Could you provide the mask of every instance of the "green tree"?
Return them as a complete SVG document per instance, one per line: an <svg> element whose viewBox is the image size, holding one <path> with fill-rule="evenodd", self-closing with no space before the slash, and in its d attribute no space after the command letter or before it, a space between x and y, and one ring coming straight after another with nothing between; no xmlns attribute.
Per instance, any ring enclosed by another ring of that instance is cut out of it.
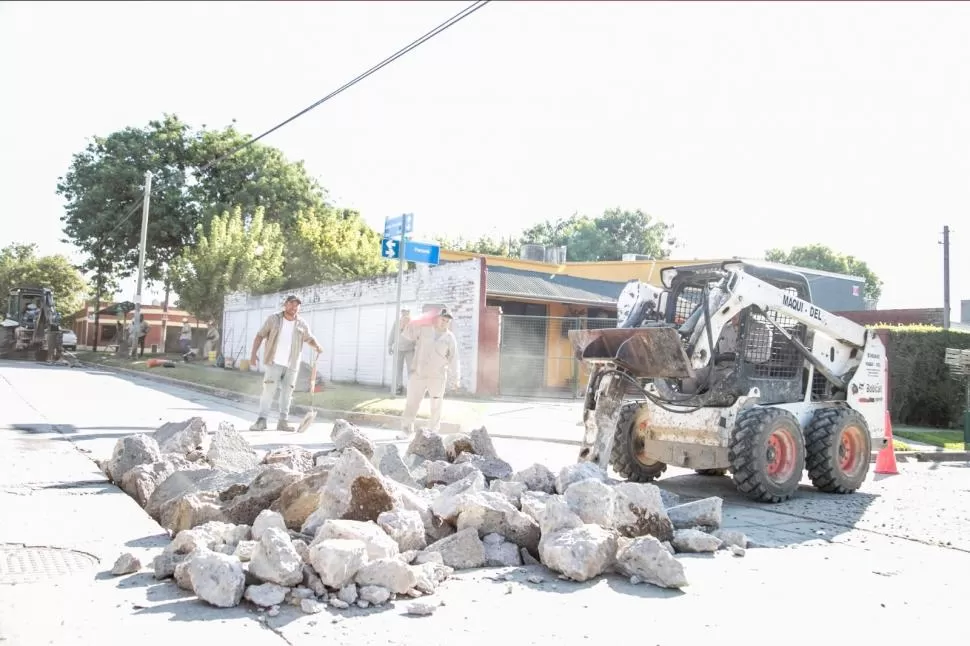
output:
<svg viewBox="0 0 970 646"><path fill-rule="evenodd" d="M265 221L263 209L258 206L251 217L244 217L241 207L214 217L206 227L199 225L194 246L185 248L173 264L172 277L174 287L179 296L180 305L201 320L213 320L221 327L225 296L238 291L257 293L271 291L278 288L282 277L284 252L283 240L279 224Z"/></svg>
<svg viewBox="0 0 970 646"><path fill-rule="evenodd" d="M634 211L613 208L594 218L577 214L553 221L547 220L528 229L522 234L521 242L539 244L547 246L567 246L567 257L570 261L583 262L621 260L623 253L635 253L658 259L668 258L677 241L671 237L673 227L638 209Z"/></svg>
<svg viewBox="0 0 970 646"><path fill-rule="evenodd" d="M881 294L882 282L866 263L853 256L840 253L824 245L818 244L811 244L803 246L796 246L788 251L776 248L766 251L765 256L766 260L805 268L859 276L865 279L864 294L865 298L873 302L877 302Z"/></svg>
<svg viewBox="0 0 970 646"><path fill-rule="evenodd" d="M297 214L292 230L288 233L284 288L288 289L322 283L343 281L385 274L392 270L392 264L380 256L381 234L369 227L357 211L349 209L335 209L324 206Z"/></svg>
<svg viewBox="0 0 970 646"><path fill-rule="evenodd" d="M450 238L446 236L439 236L434 240L444 249L489 255L508 257L514 257L518 255L521 245L520 241L511 237L507 239L497 238L483 235L476 239L466 238L460 235L454 238Z"/></svg>
<svg viewBox="0 0 970 646"><path fill-rule="evenodd" d="M15 287L46 287L52 290L57 310L66 321L83 307L86 293L86 283L80 271L63 255L38 256L36 245L14 243L0 249L0 295L5 300L10 290Z"/></svg>

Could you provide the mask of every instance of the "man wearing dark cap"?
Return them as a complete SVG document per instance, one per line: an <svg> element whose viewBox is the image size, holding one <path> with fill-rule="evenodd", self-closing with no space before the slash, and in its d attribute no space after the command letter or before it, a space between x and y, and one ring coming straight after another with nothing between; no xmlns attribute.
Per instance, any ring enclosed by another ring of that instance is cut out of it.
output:
<svg viewBox="0 0 970 646"><path fill-rule="evenodd" d="M305 320L298 314L301 301L296 295L286 296L282 311L269 316L257 333L253 343L250 361L253 366L258 365L258 350L265 339L266 345L263 355L265 363L263 385L260 401L258 419L250 430L261 431L267 428L267 419L277 387L280 383L279 420L276 430L285 431L293 431L287 420L300 364L300 357L304 342L320 353L322 349L311 332Z"/></svg>
<svg viewBox="0 0 970 646"><path fill-rule="evenodd" d="M434 318L431 326L414 323L409 324L401 336L415 343L413 370L408 382L407 397L402 422L403 437L408 437L413 434L416 415L426 391L430 399L430 430L439 431L443 398L447 388L457 389L459 385L460 366L459 362L457 340L450 328L452 316L447 309L441 309Z"/></svg>

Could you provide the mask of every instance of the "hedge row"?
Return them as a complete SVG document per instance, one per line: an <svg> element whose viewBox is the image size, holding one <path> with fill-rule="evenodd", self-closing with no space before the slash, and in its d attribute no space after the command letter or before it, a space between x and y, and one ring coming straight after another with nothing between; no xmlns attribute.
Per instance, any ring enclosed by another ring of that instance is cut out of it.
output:
<svg viewBox="0 0 970 646"><path fill-rule="evenodd" d="M875 325L869 327L889 329L889 342L887 350L891 387L890 413L895 424L941 428L962 428L965 393L963 382L954 378L944 362L945 348L970 349L970 334L929 326L905 326Z"/></svg>

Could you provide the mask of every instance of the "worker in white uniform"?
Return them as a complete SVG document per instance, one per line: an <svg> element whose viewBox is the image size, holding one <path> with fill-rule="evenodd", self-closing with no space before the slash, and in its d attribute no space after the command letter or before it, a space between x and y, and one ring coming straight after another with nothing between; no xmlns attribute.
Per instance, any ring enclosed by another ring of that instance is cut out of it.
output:
<svg viewBox="0 0 970 646"><path fill-rule="evenodd" d="M253 343L250 360L253 366L257 365L259 348L265 339L266 343L264 354L264 377L257 421L249 430L258 431L266 430L268 415L279 383L280 387L278 431L294 431L287 419L300 366L300 358L304 342L319 353L323 351L304 320L298 313L302 301L297 296L291 295L285 299L282 311L269 316L257 333Z"/></svg>
<svg viewBox="0 0 970 646"><path fill-rule="evenodd" d="M430 430L439 431L443 399L446 389L458 389L460 381L460 368L457 341L455 336L449 328L453 317L446 309L442 309L435 317L431 326L412 322L404 330L402 337L415 343L413 366L413 372L409 377L406 402L402 420L402 440L413 434L416 415L424 396L427 392L430 399Z"/></svg>

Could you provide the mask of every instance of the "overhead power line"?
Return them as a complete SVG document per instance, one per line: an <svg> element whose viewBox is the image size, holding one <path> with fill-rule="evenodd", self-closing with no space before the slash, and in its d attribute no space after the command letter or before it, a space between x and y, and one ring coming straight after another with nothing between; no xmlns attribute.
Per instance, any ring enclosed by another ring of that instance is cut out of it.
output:
<svg viewBox="0 0 970 646"><path fill-rule="evenodd" d="M470 5L433 29L404 47L363 73L354 78L314 103L263 133L241 145L204 166L201 170L204 171L237 153L333 98L351 87L432 38L441 33L491 2L491 0L481 0Z"/></svg>
<svg viewBox="0 0 970 646"><path fill-rule="evenodd" d="M473 3L393 54L304 109L276 125L272 128L203 166L199 172L205 171L276 131L345 91L417 47L451 27L491 2L491 0L480 0ZM108 233L105 237L110 236L122 226L135 214L144 202L144 194L129 210Z"/></svg>

